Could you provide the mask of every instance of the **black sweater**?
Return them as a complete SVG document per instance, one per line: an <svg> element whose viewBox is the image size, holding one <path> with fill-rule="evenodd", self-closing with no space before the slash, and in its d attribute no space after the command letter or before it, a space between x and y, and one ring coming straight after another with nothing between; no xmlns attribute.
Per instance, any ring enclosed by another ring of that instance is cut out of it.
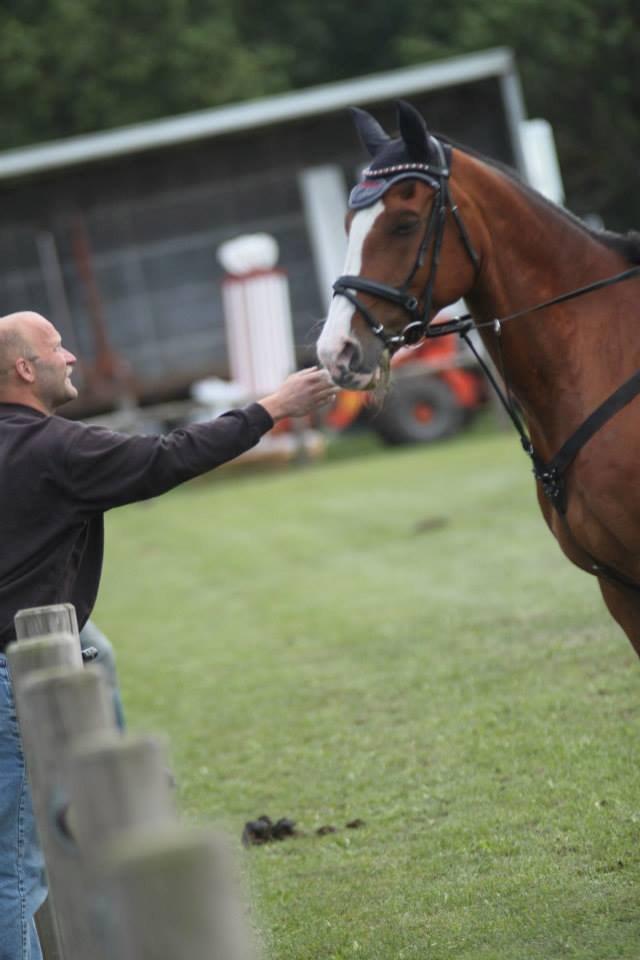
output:
<svg viewBox="0 0 640 960"><path fill-rule="evenodd" d="M129 436L42 413L27 406L0 403L0 652L15 636L13 617L19 609L66 602L74 603L80 627L87 621L95 602L103 564L103 512L117 506L154 497L241 454L252 446L274 425L267 411L257 403L240 410L231 411L214 420L175 430L165 436Z"/></svg>

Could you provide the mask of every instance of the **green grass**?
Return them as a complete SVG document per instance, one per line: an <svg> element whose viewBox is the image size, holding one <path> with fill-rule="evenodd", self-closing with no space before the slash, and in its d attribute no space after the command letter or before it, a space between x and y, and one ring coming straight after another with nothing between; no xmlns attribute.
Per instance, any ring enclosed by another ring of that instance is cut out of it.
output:
<svg viewBox="0 0 640 960"><path fill-rule="evenodd" d="M96 620L116 644L129 724L168 733L184 816L223 823L237 842L245 821L263 813L294 818L305 836L244 852L237 843L268 960L423 960L608 960L640 957L640 863L639 664L626 639L606 614L595 582L565 561L537 511L528 464L512 435L470 436L436 448L383 450L285 472L200 481L156 501L116 511L107 520L107 563ZM340 829L322 838L314 831L326 823ZM344 828L356 816L367 824L357 831Z"/></svg>

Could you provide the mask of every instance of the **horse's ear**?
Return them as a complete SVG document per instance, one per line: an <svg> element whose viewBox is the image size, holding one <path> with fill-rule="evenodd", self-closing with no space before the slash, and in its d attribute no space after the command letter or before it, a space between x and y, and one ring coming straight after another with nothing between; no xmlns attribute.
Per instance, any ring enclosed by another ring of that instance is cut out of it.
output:
<svg viewBox="0 0 640 960"><path fill-rule="evenodd" d="M352 115L360 138L365 148L373 158L378 153L381 147L389 141L389 137L381 126L372 115L361 109L356 107L351 107L350 111Z"/></svg>
<svg viewBox="0 0 640 960"><path fill-rule="evenodd" d="M420 113L410 104L403 100L398 100L396 104L400 134L407 148L407 152L412 160L418 162L426 162L429 158L429 134L424 120Z"/></svg>

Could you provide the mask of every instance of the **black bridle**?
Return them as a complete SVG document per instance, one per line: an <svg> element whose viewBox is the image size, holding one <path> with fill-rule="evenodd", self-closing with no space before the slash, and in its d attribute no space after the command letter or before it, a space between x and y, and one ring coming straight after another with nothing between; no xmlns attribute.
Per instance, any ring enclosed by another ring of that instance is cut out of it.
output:
<svg viewBox="0 0 640 960"><path fill-rule="evenodd" d="M473 246L457 206L452 201L448 185L451 161L451 148L432 136L431 141L438 153L439 166L415 164L416 171L428 170L428 180L436 194L430 217L413 266L407 278L399 288L355 275L341 275L333 285L334 295L344 296L356 307L373 333L392 354L402 346L416 345L422 338L436 338L454 333L464 336L471 330L491 326L498 334L502 324L529 314L635 277L640 274L640 266L634 266L620 273L584 286L498 319L476 322L469 313L437 324L430 321L430 316L434 285L438 268L447 212L451 211L467 253L477 273L481 261ZM391 334L374 317L353 291L365 293L401 306L411 317L410 322L397 334ZM422 310L419 299L409 292L409 286L422 266L433 238L430 270L422 300ZM396 168L374 170L375 177L394 174ZM404 164L405 169L412 165Z"/></svg>
<svg viewBox="0 0 640 960"><path fill-rule="evenodd" d="M391 353L403 346L416 344L425 337L442 335L441 324L431 325L430 318L433 293L448 210L453 215L466 251L477 272L479 265L479 258L471 242L457 207L452 201L449 186L451 149L432 136L431 141L438 154L438 165L415 164L417 170L428 170L428 181L435 192L435 198L413 267L401 287L396 287L358 276L346 275L339 277L333 285L334 295L343 296L353 304L362 316L372 333L382 341L386 349ZM365 304L358 298L357 293L365 293L400 306L408 313L411 319L398 334L390 334L381 323L377 322ZM409 288L417 273L423 266L427 252L431 247L431 258L429 274L422 298L422 308L419 299L409 292ZM374 176L394 175L395 167L377 169Z"/></svg>
<svg viewBox="0 0 640 960"><path fill-rule="evenodd" d="M451 148L432 136L431 142L438 152L439 167L428 164L403 164L403 171L415 165L416 177L426 179L435 191L435 199L413 268L400 288L357 276L343 275L333 284L334 294L345 297L357 308L374 335L380 339L390 355L403 346L415 345L423 338L436 338L452 334L460 335L476 358L519 434L523 448L532 459L536 478L542 482L546 495L560 512L564 512L564 491L559 478L585 441L583 432L577 431L565 445L559 462L544 463L535 452L511 393L503 362L500 334L504 323L639 276L640 264L617 274L594 282L498 319L476 322L469 313L435 324L429 319L447 212L451 211L468 255L477 273L480 259L472 244L457 207L452 201L448 184L451 162ZM366 293L401 306L412 318L398 334L391 334L374 317L353 291ZM490 326L496 334L504 389L499 383L490 367L469 336L469 332ZM416 273L423 267L426 254L432 241L431 263L421 310L419 300L408 291ZM605 419L613 415L618 397L618 391L602 405ZM603 414L598 408L598 417L588 418L585 425L590 431L597 422L599 428ZM375 176L394 175L399 167L375 170ZM636 392L640 392L640 372L632 378ZM626 384L622 386L620 396L627 396Z"/></svg>

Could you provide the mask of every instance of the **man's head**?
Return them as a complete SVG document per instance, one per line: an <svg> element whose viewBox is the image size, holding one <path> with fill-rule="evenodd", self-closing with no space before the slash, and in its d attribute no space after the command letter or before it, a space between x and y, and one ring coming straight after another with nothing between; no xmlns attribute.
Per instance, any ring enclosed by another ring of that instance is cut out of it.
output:
<svg viewBox="0 0 640 960"><path fill-rule="evenodd" d="M76 357L62 346L61 338L55 327L41 315L33 312L18 312L0 318L0 402L24 403L50 415L58 407L77 396L77 390L70 379Z"/></svg>

